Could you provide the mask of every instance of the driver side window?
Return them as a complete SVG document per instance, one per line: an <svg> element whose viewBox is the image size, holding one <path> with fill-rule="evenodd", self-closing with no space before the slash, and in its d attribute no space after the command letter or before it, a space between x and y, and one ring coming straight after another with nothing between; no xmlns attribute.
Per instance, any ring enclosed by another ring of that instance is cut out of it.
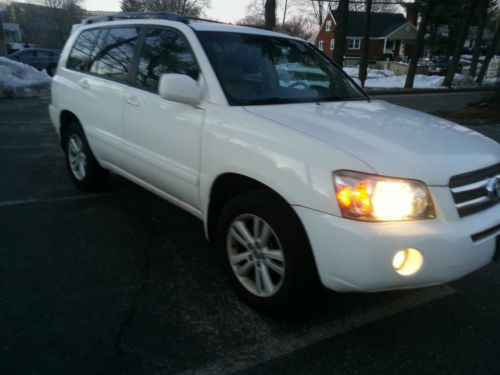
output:
<svg viewBox="0 0 500 375"><path fill-rule="evenodd" d="M146 35L139 55L136 80L136 85L149 91L157 92L159 81L162 74L169 73L185 74L197 80L199 75L199 69L194 56L186 39L183 35L176 31L163 28L151 28L146 31Z"/></svg>

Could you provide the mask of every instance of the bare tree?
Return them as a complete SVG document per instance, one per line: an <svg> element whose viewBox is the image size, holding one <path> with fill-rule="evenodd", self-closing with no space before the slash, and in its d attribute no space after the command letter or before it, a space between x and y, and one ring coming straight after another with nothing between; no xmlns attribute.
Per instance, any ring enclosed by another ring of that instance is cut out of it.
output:
<svg viewBox="0 0 500 375"><path fill-rule="evenodd" d="M401 0L388 0L378 1L376 0L371 2L371 6L370 7L372 12L395 12L399 10L398 3L401 3ZM354 0L350 2L350 10L355 11L361 12L362 11L366 11L367 7L367 0ZM338 0L331 0L334 2L338 2Z"/></svg>
<svg viewBox="0 0 500 375"><path fill-rule="evenodd" d="M330 5L330 1L326 0L327 1L319 0L306 0L304 5L315 21L317 25L321 27L327 14Z"/></svg>
<svg viewBox="0 0 500 375"><path fill-rule="evenodd" d="M121 0L121 9L128 12L135 11L163 11L172 12L191 17L198 17L204 14L205 8L209 7L211 1L207 0Z"/></svg>
<svg viewBox="0 0 500 375"><path fill-rule="evenodd" d="M2 12L6 9L1 6L0 4L0 56L5 56L7 53L6 42L4 38L4 33L2 19Z"/></svg>
<svg viewBox="0 0 500 375"><path fill-rule="evenodd" d="M485 24L487 16L489 4L489 0L480 0L480 12L479 21L476 32L476 36L473 50L472 59L469 74L472 78L476 76L477 67L480 54Z"/></svg>
<svg viewBox="0 0 500 375"><path fill-rule="evenodd" d="M425 42L425 37L428 21L435 3L434 0L423 0L420 5L424 5L424 9L421 21L418 30L416 42L413 49L411 58L405 83L405 88L413 88L414 80L417 69L418 62L423 50Z"/></svg>
<svg viewBox="0 0 500 375"><path fill-rule="evenodd" d="M41 0L40 3L50 9L50 11L48 15L50 19L45 21L52 22L57 27L58 33L54 37L59 39L57 44L62 45L71 33L72 25L80 22L84 15L84 11L80 6L82 0Z"/></svg>
<svg viewBox="0 0 500 375"><path fill-rule="evenodd" d="M264 18L264 10L265 0L253 0L247 5L246 10L246 16L242 19L237 22L237 24L246 25L260 26L264 26L265 21Z"/></svg>
<svg viewBox="0 0 500 375"><path fill-rule="evenodd" d="M288 5L288 0L285 0L283 12L282 26L283 28L285 27L286 17Z"/></svg>
<svg viewBox="0 0 500 375"><path fill-rule="evenodd" d="M276 11L277 5L276 0L266 0L265 3L264 7L265 13L265 25L266 29L271 30L275 29L276 23Z"/></svg>
<svg viewBox="0 0 500 375"><path fill-rule="evenodd" d="M453 80L460 58L463 48L466 37L473 18L474 12L477 6L479 0L469 0L466 4L466 12L456 40L453 56L451 61L448 66L447 73L442 86L451 87Z"/></svg>
<svg viewBox="0 0 500 375"><path fill-rule="evenodd" d="M364 42L362 55L359 68L359 78L363 88L367 77L368 59L369 50L370 30L371 13L372 5L372 0L366 0L365 14L364 35Z"/></svg>
<svg viewBox="0 0 500 375"><path fill-rule="evenodd" d="M338 14L338 17L335 35L334 55L334 59L337 64L342 67L343 65L346 43L347 30L349 11L349 0L340 0L337 10Z"/></svg>
<svg viewBox="0 0 500 375"><path fill-rule="evenodd" d="M286 23L284 27L281 27L276 30L282 32L307 40L314 34L314 23L309 19L303 15L295 15L290 17Z"/></svg>
<svg viewBox="0 0 500 375"><path fill-rule="evenodd" d="M487 71L489 65L494 55L499 52L500 46L500 18L497 17L495 34L492 41L482 65L476 81L478 84L482 84Z"/></svg>

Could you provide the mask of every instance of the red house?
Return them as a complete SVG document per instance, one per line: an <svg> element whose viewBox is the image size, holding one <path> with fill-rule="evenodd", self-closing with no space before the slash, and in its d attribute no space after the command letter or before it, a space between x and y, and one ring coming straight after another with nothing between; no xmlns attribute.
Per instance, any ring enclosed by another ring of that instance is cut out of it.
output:
<svg viewBox="0 0 500 375"><path fill-rule="evenodd" d="M416 17L410 16L414 13L409 12L409 17L405 18L402 14L396 13L371 13L371 21L369 45L369 59L376 60L389 58L399 60L403 60L410 55L417 34L417 30L414 24ZM348 19L346 52L344 57L351 58L356 58L361 56L364 38L365 12L358 12L350 11ZM335 34L338 16L338 11L330 9L328 14L315 40L315 45L327 55L333 59L333 54L335 39Z"/></svg>

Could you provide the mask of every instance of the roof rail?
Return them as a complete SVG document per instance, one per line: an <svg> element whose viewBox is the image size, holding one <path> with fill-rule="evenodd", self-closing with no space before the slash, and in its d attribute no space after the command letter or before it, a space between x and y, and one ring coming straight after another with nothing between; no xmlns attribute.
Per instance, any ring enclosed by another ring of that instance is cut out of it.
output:
<svg viewBox="0 0 500 375"><path fill-rule="evenodd" d="M181 22L185 24L189 24L189 18L175 13L161 12L122 12L103 16L99 16L88 18L82 21L83 24L90 24L117 20L138 19L165 19L167 20Z"/></svg>

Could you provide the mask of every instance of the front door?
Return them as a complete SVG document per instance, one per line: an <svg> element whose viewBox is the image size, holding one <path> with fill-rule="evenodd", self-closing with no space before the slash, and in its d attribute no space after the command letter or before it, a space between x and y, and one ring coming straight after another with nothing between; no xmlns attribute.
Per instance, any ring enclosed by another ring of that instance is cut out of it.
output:
<svg viewBox="0 0 500 375"><path fill-rule="evenodd" d="M157 94L160 75L167 73L186 74L197 80L199 76L199 69L188 42L181 32L172 28L148 28L138 56L137 71L134 87L128 87L125 96L124 123L124 151L127 169L133 176L178 200L194 208L199 208L198 184L200 171L200 143L204 114L204 110L188 105L165 100Z"/></svg>

